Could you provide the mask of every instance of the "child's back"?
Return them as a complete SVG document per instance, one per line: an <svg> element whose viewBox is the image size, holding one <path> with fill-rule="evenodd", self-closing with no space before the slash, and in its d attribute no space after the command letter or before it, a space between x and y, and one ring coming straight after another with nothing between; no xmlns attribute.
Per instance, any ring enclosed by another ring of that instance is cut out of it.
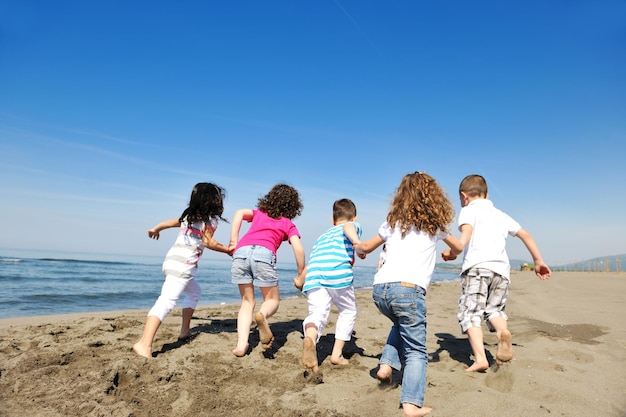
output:
<svg viewBox="0 0 626 417"><path fill-rule="evenodd" d="M489 199L479 197L473 200L466 206L462 208L459 214L459 226L466 224L472 226L472 235L466 247L462 270L465 271L476 266L492 270L507 277L510 271L509 259L506 250L506 237L515 236L522 227L508 215L495 207Z"/></svg>

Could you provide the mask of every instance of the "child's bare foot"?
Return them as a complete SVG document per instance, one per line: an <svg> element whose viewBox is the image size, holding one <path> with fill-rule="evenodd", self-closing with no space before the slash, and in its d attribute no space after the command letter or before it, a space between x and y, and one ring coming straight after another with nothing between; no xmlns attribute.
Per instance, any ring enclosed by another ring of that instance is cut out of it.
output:
<svg viewBox="0 0 626 417"><path fill-rule="evenodd" d="M147 347L144 346L138 342L133 345L133 351L140 356L150 359L152 358L152 355L151 346Z"/></svg>
<svg viewBox="0 0 626 417"><path fill-rule="evenodd" d="M242 348L238 346L234 349L232 351L233 354L238 357L242 357L246 355L249 346L247 344Z"/></svg>
<svg viewBox="0 0 626 417"><path fill-rule="evenodd" d="M319 368L318 367L317 355L315 343L310 337L305 337L303 342L302 361L303 366L308 370L311 370L312 373L317 373Z"/></svg>
<svg viewBox="0 0 626 417"><path fill-rule="evenodd" d="M498 343L496 355L496 361L498 365L501 365L502 363L511 361L513 357L512 339L510 331L506 329L502 330Z"/></svg>
<svg viewBox="0 0 626 417"><path fill-rule="evenodd" d="M342 356L337 357L339 358L333 358L332 355L330 360L333 365L341 366L345 366L349 365L349 363L348 359L347 359Z"/></svg>
<svg viewBox="0 0 626 417"><path fill-rule="evenodd" d="M471 366L466 369L466 372L480 372L485 371L489 368L489 364L487 360L485 359L486 360L475 361Z"/></svg>
<svg viewBox="0 0 626 417"><path fill-rule="evenodd" d="M189 332L181 333L178 338L178 341L182 342L186 341L191 338L192 335L190 331Z"/></svg>
<svg viewBox="0 0 626 417"><path fill-rule="evenodd" d="M432 408L426 407L419 407L413 404L407 403L402 403L402 407L405 417L420 417L424 416L428 414L432 411Z"/></svg>
<svg viewBox="0 0 626 417"><path fill-rule="evenodd" d="M390 384L392 383L392 371L393 373L391 366L390 366L386 364L381 364L379 365L379 369L377 372L377 377L381 383Z"/></svg>
<svg viewBox="0 0 626 417"><path fill-rule="evenodd" d="M271 331L264 315L259 311L255 316L255 320L258 328L260 340L263 349L269 349L272 345L274 337Z"/></svg>

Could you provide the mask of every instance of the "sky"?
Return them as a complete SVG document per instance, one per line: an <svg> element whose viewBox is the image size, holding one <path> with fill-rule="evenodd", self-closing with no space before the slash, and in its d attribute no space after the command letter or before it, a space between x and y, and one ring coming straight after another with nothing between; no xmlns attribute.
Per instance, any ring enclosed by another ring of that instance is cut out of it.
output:
<svg viewBox="0 0 626 417"><path fill-rule="evenodd" d="M626 201L626 2L601 0L561 1L378 1L356 0L283 1L68 1L0 0L0 255L8 249L34 249L137 256L163 256L176 237L175 230L162 232L160 241L149 240L146 230L161 221L180 216L196 182L214 182L228 190L224 216L230 219L238 208L251 208L275 183L286 182L299 190L305 208L296 220L307 254L318 236L331 226L332 202L342 197L354 200L365 238L373 237L386 216L392 195L405 173L427 171L443 187L459 213L458 184L467 174L482 174L489 184L489 198L533 235L547 264L554 265L626 253L624 209ZM507 248L511 259L533 260L519 239L510 237ZM221 222L214 237L227 243L231 225ZM279 262L294 262L288 243L279 249ZM224 258L224 254L206 253L205 257Z"/></svg>

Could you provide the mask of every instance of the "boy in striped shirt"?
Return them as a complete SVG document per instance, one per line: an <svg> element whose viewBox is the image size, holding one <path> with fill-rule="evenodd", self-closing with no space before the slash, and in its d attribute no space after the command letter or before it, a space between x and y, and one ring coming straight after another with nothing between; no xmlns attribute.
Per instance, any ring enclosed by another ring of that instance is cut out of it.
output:
<svg viewBox="0 0 626 417"><path fill-rule="evenodd" d="M351 339L357 313L352 267L355 259L354 245L359 243L362 232L361 226L356 221L356 207L350 199L340 199L333 203L333 226L318 238L313 247L307 267L304 272L294 279L294 285L306 295L309 307L307 318L303 321L304 339L303 344L302 363L307 370L317 373L318 369L316 346L328 321L330 311L333 304L338 308L338 315L334 344L330 360L333 365L347 365L348 361L342 354L345 343ZM363 260L366 255L359 255Z"/></svg>

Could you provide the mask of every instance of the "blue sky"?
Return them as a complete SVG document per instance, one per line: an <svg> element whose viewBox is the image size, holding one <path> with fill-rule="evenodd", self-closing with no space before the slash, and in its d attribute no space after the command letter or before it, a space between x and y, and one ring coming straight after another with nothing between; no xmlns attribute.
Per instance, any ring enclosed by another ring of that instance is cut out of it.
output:
<svg viewBox="0 0 626 417"><path fill-rule="evenodd" d="M213 181L227 188L226 217L241 207L251 207L276 182L287 182L300 190L305 209L297 221L307 253L316 237L329 226L333 200L346 197L355 201L365 237L373 236L384 219L392 193L404 174L417 170L429 172L443 185L459 212L458 184L465 175L476 172L487 178L493 203L513 217L535 237L548 264L555 264L625 253L626 158L626 2L618 1L341 1L8 1L0 2L0 248L51 249L97 253L163 256L176 234L165 232L157 243L146 238L146 230L160 221L180 215L195 182ZM518 239L509 238L509 257L531 259ZM230 225L220 224L216 237L228 241ZM283 244L278 261L292 262L291 250Z"/></svg>

